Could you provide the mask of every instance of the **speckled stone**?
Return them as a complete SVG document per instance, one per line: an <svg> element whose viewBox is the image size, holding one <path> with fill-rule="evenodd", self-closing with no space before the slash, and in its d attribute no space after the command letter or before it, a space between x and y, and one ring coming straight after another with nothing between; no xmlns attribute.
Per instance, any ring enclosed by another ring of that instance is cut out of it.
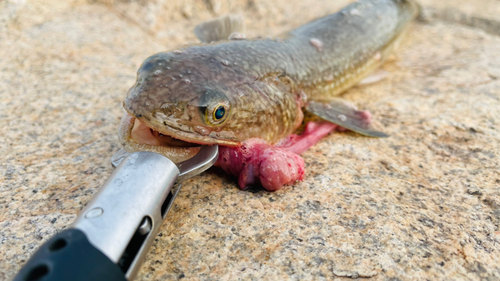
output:
<svg viewBox="0 0 500 281"><path fill-rule="evenodd" d="M458 5L451 1L421 1L427 17L413 26L404 45L382 68L390 73L384 81L350 90L344 97L372 112L378 126L392 136L386 139L365 138L351 133L333 133L304 154L307 169L306 180L273 193L240 191L235 180L216 168L186 181L136 280L330 280L345 277L370 277L375 280L500 280L500 118L500 37L481 23L498 24L499 1L492 0L471 1ZM59 230L66 228L112 172L109 158L118 148L116 132L122 112L121 102L128 88L133 85L138 65L149 55L196 41L191 31L199 21L230 12L244 12L249 36L275 35L344 6L348 1L225 1L69 1L5 0L0 2L0 153L0 280L11 279L38 246ZM447 9L464 16L448 17Z"/></svg>

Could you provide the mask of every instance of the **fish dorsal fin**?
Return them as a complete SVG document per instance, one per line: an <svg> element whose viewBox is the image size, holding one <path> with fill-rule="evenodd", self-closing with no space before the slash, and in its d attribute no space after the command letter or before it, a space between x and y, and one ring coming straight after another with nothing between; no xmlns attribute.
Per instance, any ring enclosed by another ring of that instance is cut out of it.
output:
<svg viewBox="0 0 500 281"><path fill-rule="evenodd" d="M350 103L341 99L333 99L327 102L315 101L310 101L306 106L307 111L324 119L345 128L363 135L373 137L388 137L388 135L382 132L374 130L370 127L371 115L366 111L359 111Z"/></svg>
<svg viewBox="0 0 500 281"><path fill-rule="evenodd" d="M217 18L200 24L195 27L194 32L195 34L201 42L206 43L214 42L224 40L229 40L231 36L233 40L234 39L240 39L244 38L245 27L244 18L241 14L236 15L228 15Z"/></svg>

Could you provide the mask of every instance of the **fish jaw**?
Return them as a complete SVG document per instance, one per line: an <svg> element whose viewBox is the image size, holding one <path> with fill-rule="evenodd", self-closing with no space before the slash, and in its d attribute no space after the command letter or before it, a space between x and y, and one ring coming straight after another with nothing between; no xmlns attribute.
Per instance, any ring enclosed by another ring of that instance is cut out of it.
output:
<svg viewBox="0 0 500 281"><path fill-rule="evenodd" d="M149 128L140 123L136 118L126 113L125 112L120 124L118 137L120 142L125 150L129 152L146 151L154 152L162 155L168 158L175 163L179 163L191 158L197 154L200 149L200 146L166 146L161 144L152 134Z"/></svg>
<svg viewBox="0 0 500 281"><path fill-rule="evenodd" d="M142 117L134 117L147 127L162 134L185 142L202 145L212 145L217 144L219 145L230 146L230 147L239 145L239 141L233 141L221 139L214 138L210 136L205 136L190 130L184 130L168 125L168 123L160 123L153 119L149 119ZM194 130L208 130L200 126L200 128Z"/></svg>

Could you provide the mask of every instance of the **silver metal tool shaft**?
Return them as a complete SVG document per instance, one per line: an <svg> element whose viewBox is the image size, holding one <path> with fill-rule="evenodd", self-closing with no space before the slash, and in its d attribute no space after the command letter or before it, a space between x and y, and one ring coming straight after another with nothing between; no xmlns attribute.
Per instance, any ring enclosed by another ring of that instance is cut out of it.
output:
<svg viewBox="0 0 500 281"><path fill-rule="evenodd" d="M165 217L177 193L171 193L172 187L176 181L201 173L214 164L218 156L218 146L202 146L198 154L178 166L164 156L150 152L137 152L121 159L121 163L99 191L82 211L71 226L82 231L87 235L89 242L107 256L110 260L118 265L125 273L125 277L130 280L135 276Z"/></svg>

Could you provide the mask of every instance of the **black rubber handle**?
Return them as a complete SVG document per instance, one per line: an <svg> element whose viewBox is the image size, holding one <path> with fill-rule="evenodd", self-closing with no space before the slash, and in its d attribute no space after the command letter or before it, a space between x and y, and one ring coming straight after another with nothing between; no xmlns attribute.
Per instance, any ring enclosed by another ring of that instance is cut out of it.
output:
<svg viewBox="0 0 500 281"><path fill-rule="evenodd" d="M124 272L106 256L100 251L90 244L85 234L81 231L77 229L67 229L57 234L41 246L19 272L14 281L71 281L89 280L96 281L126 281Z"/></svg>

